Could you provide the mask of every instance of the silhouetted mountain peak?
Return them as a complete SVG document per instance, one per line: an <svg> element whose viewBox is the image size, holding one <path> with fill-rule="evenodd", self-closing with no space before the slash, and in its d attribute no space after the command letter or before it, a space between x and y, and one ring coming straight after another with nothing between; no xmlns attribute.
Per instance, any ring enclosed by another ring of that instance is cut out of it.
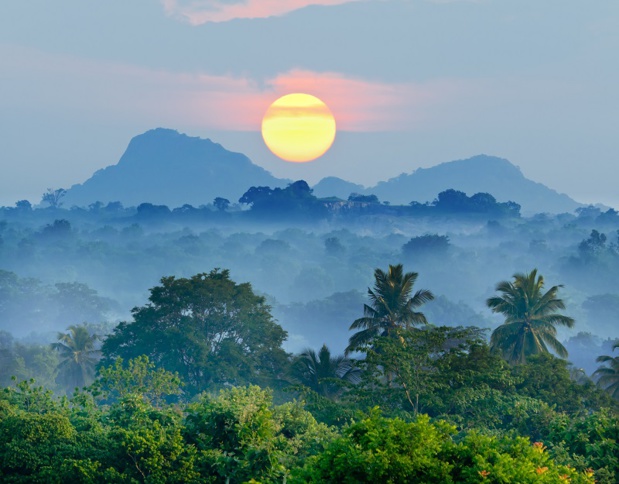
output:
<svg viewBox="0 0 619 484"><path fill-rule="evenodd" d="M368 188L334 177L326 177L313 187L316 195L322 197L333 195L345 199L353 192L366 195L374 194L382 201L388 201L394 204L407 204L413 201L420 202L432 202L440 192L450 189L462 191L470 196L481 192L490 193L500 202L514 201L522 206L523 213L551 212L556 213L573 211L580 205L565 194L561 194L540 183L527 179L518 166L503 158L484 154L480 154L469 158L446 162L427 168L419 168L410 173L403 173L386 181L379 182L373 187Z"/></svg>
<svg viewBox="0 0 619 484"><path fill-rule="evenodd" d="M326 197L335 196L346 200L351 193L362 193L365 191L365 187L361 185L346 181L337 177L330 176L322 179L315 185L313 187L314 194L318 197Z"/></svg>
<svg viewBox="0 0 619 484"><path fill-rule="evenodd" d="M499 202L514 201L521 205L524 213L551 212L569 212L574 210L580 205L566 195L557 192L540 183L527 179L518 167L506 159L482 154L470 158L446 162L427 168L420 168L409 174L404 174L379 183L374 188L369 188L365 191L376 195L382 200L386 200L396 204L405 204L414 201L422 202L431 201L441 192L450 188L462 191L470 195L481 192L491 193Z"/></svg>
<svg viewBox="0 0 619 484"><path fill-rule="evenodd" d="M67 205L87 205L96 201L106 202L119 201L126 205L136 205L145 202L176 207L184 204L199 205L211 203L215 197L224 197L235 203L251 186L285 187L291 181L274 177L267 171L251 162L245 155L226 150L223 146L210 140L186 135L172 129L156 128L133 138L119 162L97 172L82 184L73 185L64 199ZM447 162L428 168L420 168L409 174L403 174L369 188L334 177L327 177L314 186L314 195L321 197L335 196L345 199L352 193L376 195L380 200L398 204L407 204L413 201L424 202L434 200L440 192L449 189L459 190L471 195L481 192L491 193L499 202L514 201L521 205L523 213L574 211L579 204L567 196L526 178L517 166L502 158L486 155L478 155L471 158Z"/></svg>
<svg viewBox="0 0 619 484"><path fill-rule="evenodd" d="M482 154L470 158L444 162L428 168L419 168L408 174L404 173L387 181L379 182L377 186L385 183L389 183L395 181L401 181L413 176L418 177L422 177L427 175L434 176L443 174L468 176L472 173L483 173L493 176L503 176L513 178L525 178L519 167L513 164L508 160L503 158Z"/></svg>
<svg viewBox="0 0 619 484"><path fill-rule="evenodd" d="M133 138L118 163L98 171L82 184L72 186L65 199L68 204L87 205L96 201L106 202L119 201L126 205L136 205L143 202L180 206L184 204L200 205L210 203L216 196L227 198L234 202L252 185L265 185L273 187L286 186L290 181L275 178L267 171L251 162L245 155L226 150L223 146L210 140L186 135L172 129L156 128Z"/></svg>
<svg viewBox="0 0 619 484"><path fill-rule="evenodd" d="M167 168L173 160L173 165L199 163L210 163L219 164L221 157L225 157L230 152L221 145L212 141L208 138L192 137L174 130L165 128L155 128L132 138L125 152L117 164L119 166L143 164L148 167ZM239 159L234 161L238 163L244 160L251 163L245 155L239 154Z"/></svg>

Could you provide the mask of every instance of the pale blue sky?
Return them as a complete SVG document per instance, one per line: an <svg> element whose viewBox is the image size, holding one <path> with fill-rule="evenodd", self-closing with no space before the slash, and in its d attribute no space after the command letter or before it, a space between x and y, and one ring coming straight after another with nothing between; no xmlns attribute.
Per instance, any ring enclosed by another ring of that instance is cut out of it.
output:
<svg viewBox="0 0 619 484"><path fill-rule="evenodd" d="M229 149L243 152L276 175L316 182L323 176L335 175L366 185L421 167L482 153L505 157L521 167L525 175L584 202L603 202L619 208L619 192L616 187L619 157L619 3L615 0L495 0L461 1L386 0L366 1L324 0L166 1L2 0L0 10L0 204L10 205L25 198L37 203L46 187L66 187L84 181L97 169L117 162L131 137L153 127L167 127L220 142ZM279 95L302 90L320 96L334 111L340 130L332 150L322 159L300 166L279 161L264 147L258 131L262 112Z"/></svg>

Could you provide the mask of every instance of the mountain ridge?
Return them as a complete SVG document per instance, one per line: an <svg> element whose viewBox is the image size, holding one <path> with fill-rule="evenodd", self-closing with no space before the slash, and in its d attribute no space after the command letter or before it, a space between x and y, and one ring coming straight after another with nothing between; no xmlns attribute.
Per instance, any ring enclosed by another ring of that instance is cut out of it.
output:
<svg viewBox="0 0 619 484"><path fill-rule="evenodd" d="M68 190L65 199L66 204L85 205L97 201L106 202L119 201L126 205L135 205L145 202L175 206L187 204L198 205L210 203L216 197L223 197L235 202L252 184L270 186L286 186L291 180L275 178L266 170L254 164L243 154L226 150L223 146L208 139L192 137L167 128L155 128L133 138L117 164L99 170L83 183L74 185Z"/></svg>
<svg viewBox="0 0 619 484"><path fill-rule="evenodd" d="M558 192L541 183L526 178L518 166L503 158L482 154L468 158L446 162L427 168L419 168L410 174L402 174L397 177L381 182L367 190L382 199L397 204L407 204L414 200L419 202L432 201L438 193L450 188L462 191L470 195L481 192L491 193L500 202L513 201L519 203L524 213L552 212L550 213L572 212L581 205L567 195Z"/></svg>
<svg viewBox="0 0 619 484"><path fill-rule="evenodd" d="M469 158L444 162L428 168L418 168L410 173L404 173L366 188L336 177L325 177L313 187L318 196L326 196L326 187L340 197L345 191L352 188L358 193L366 195L374 194L382 201L386 201L392 204L405 205L413 201L420 202L432 202L440 192L450 189L462 191L470 196L482 192L490 193L500 202L514 201L520 204L524 213L548 212L552 213L571 212L582 205L569 197L550 188L543 184L526 178L519 168L507 159L484 154L480 154Z"/></svg>
<svg viewBox="0 0 619 484"><path fill-rule="evenodd" d="M276 177L243 154L230 151L212 140L189 136L170 129L157 128L133 137L117 163L99 170L81 184L74 185L68 190L64 200L65 204L85 206L96 201L105 203L119 201L126 205L137 205L145 202L175 207L187 204L197 206L211 203L215 197L226 198L235 203L251 186L285 187L293 181ZM314 194L319 197L335 196L345 199L352 193L373 194L383 201L401 205L412 201L431 202L444 190L453 189L465 192L468 196L481 192L491 193L499 202L513 201L521 205L524 214L543 212L557 213L573 211L581 205L566 195L526 178L519 168L506 159L483 154L464 159L446 162L427 168L419 168L368 187L331 176L325 177L313 186Z"/></svg>

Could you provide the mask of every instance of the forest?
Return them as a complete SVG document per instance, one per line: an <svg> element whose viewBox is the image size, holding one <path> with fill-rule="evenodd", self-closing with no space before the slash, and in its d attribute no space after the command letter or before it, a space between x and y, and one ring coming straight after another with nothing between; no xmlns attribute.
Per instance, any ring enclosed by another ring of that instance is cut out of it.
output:
<svg viewBox="0 0 619 484"><path fill-rule="evenodd" d="M317 199L301 180L284 189L252 186L236 204L220 198L205 206L171 208L145 203L133 208L114 203L62 208L62 192L50 190L40 207L24 200L0 209L0 430L0 475L5 482L294 482L619 483L619 375L619 343L615 320L619 303L619 214L611 209L586 206L574 213L522 216L516 203L498 202L490 195L443 191L433 203L390 206L371 196L351 194L348 200Z"/></svg>

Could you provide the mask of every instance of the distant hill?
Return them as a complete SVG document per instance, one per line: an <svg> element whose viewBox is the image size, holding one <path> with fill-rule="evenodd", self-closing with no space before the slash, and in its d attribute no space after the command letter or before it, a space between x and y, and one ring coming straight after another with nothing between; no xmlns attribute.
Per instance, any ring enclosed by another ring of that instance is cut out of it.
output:
<svg viewBox="0 0 619 484"><path fill-rule="evenodd" d="M96 201L106 202L121 201L126 207L146 202L177 207L187 203L196 206L211 203L215 197L227 198L234 203L252 186L286 187L291 180L278 179L262 168L254 164L243 154L231 152L211 140L188 136L169 129L157 128L133 138L118 163L100 170L83 183L72 186L68 191L63 201L65 206L86 206Z"/></svg>
<svg viewBox="0 0 619 484"><path fill-rule="evenodd" d="M211 140L188 136L171 129L156 128L133 138L118 163L98 171L89 179L70 188L63 201L66 206L86 206L97 201L105 203L120 200L126 207L146 202L177 207L187 203L196 206L211 203L216 196L226 198L235 203L251 186L286 187L292 180L277 178L242 154L229 151ZM543 212L557 213L574 211L580 205L569 197L524 177L519 168L504 159L485 155L479 155L468 159L448 162L383 181L369 188L334 177L326 177L313 187L315 195L319 197L336 196L346 200L351 193L374 194L381 200L397 204L431 201L442 191L451 188L465 192L469 196L479 192L489 192L500 202L513 201L521 204L523 214Z"/></svg>
<svg viewBox="0 0 619 484"><path fill-rule="evenodd" d="M337 177L327 177L320 180L317 184L312 187L314 195L320 198L324 198L334 196L346 200L351 193L364 193L366 189L361 185L346 181Z"/></svg>
<svg viewBox="0 0 619 484"><path fill-rule="evenodd" d="M499 202L514 201L521 205L523 214L530 214L542 212L556 213L571 212L581 205L565 194L561 194L541 184L525 178L520 169L505 159L484 155L480 155L467 159L442 163L433 167L416 169L412 174L404 174L380 183L361 192L367 194L375 194L382 201L388 201L393 204L407 204L413 201L423 202L433 201L440 192L450 188L465 192L469 196L479 192L491 193ZM346 183L339 179L337 186L343 190L348 189ZM326 178L315 187L322 185ZM339 196L345 198L349 195Z"/></svg>

